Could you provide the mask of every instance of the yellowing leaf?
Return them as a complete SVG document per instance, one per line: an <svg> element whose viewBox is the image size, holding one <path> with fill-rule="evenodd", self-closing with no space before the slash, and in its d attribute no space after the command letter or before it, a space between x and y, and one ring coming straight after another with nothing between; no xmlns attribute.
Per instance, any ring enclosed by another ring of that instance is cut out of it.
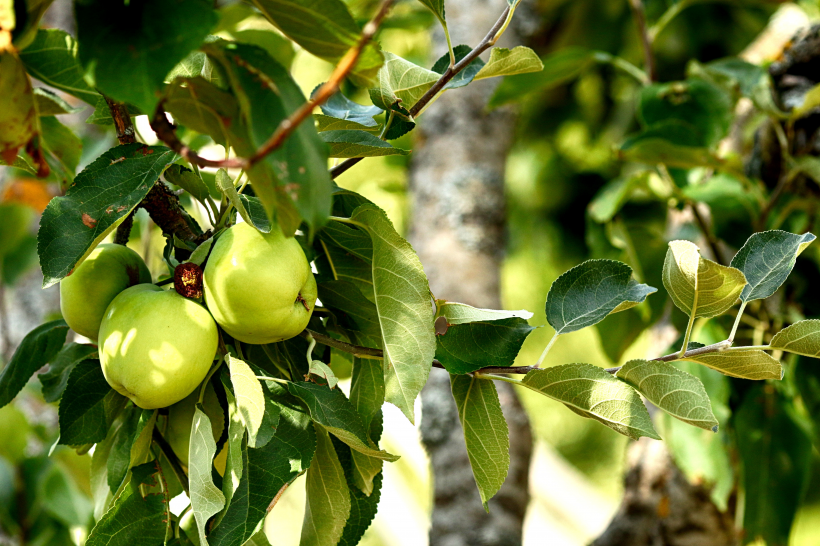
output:
<svg viewBox="0 0 820 546"><path fill-rule="evenodd" d="M770 345L773 348L810 357L820 357L820 320L806 320L795 323L777 333L771 340Z"/></svg>
<svg viewBox="0 0 820 546"><path fill-rule="evenodd" d="M251 368L243 361L228 355L227 359L238 410L242 420L248 432L250 446L255 446L257 434L265 413L265 401L261 385Z"/></svg>
<svg viewBox="0 0 820 546"><path fill-rule="evenodd" d="M476 75L474 79L477 80L493 77L504 76L536 72L543 70L544 66L541 60L533 50L524 46L519 46L512 49L500 48L492 48L490 59Z"/></svg>
<svg viewBox="0 0 820 546"><path fill-rule="evenodd" d="M699 363L729 376L754 380L773 379L778 380L782 379L783 369L780 362L761 350L751 349L745 350L740 348L732 350L685 357L683 360Z"/></svg>
<svg viewBox="0 0 820 546"><path fill-rule="evenodd" d="M300 544L306 546L335 546L341 537L351 509L350 494L341 464L335 451L328 432L321 426L315 425L317 443L315 455L307 472L306 489L307 499Z"/></svg>
<svg viewBox="0 0 820 546"><path fill-rule="evenodd" d="M688 241L679 240L670 242L663 268L663 283L676 306L688 315L698 317L715 317L730 309L736 302L746 284L746 278L741 271L733 267L723 266L700 256L698 246Z"/></svg>

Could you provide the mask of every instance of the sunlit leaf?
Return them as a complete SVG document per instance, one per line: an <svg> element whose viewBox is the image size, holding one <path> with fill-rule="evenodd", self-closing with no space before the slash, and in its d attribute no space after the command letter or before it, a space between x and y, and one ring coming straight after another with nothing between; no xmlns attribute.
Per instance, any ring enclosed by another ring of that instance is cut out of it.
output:
<svg viewBox="0 0 820 546"><path fill-rule="evenodd" d="M388 110L398 103L405 109L411 108L440 77L438 73L428 70L389 52L385 52L385 63L378 72L376 86L370 89L370 97L374 104L381 109Z"/></svg>
<svg viewBox="0 0 820 546"><path fill-rule="evenodd" d="M250 367L243 361L228 355L226 359L230 372L231 381L236 399L238 411L249 435L249 445L252 447L256 446L256 439L265 411L265 401L261 384Z"/></svg>
<svg viewBox="0 0 820 546"><path fill-rule="evenodd" d="M316 453L307 472L306 487L307 500L300 544L306 546L336 546L340 539L351 510L350 495L344 473L328 433L321 426L316 426Z"/></svg>
<svg viewBox="0 0 820 546"><path fill-rule="evenodd" d="M573 332L602 321L607 315L628 309L644 301L647 296L657 291L654 287L638 283L632 277L632 269L626 264L611 260L589 260L564 273L553 283L547 296L546 307L547 320L558 334Z"/></svg>
<svg viewBox="0 0 820 546"><path fill-rule="evenodd" d="M511 311L476 308L462 303L454 302L450 302L443 300L436 300L438 309L437 316L442 316L446 318L448 325L455 325L481 321L493 321L501 319L512 318L517 317L526 320L532 318L533 314L526 310Z"/></svg>
<svg viewBox="0 0 820 546"><path fill-rule="evenodd" d="M488 502L498 491L506 479L510 462L508 429L506 420L502 412L495 386L492 381L464 375L451 375L451 390L457 406L461 425L463 430L468 455L484 509L489 511Z"/></svg>
<svg viewBox="0 0 820 546"><path fill-rule="evenodd" d="M311 360L309 368L309 374L317 379L317 383L321 385L326 385L328 388L333 389L337 386L338 380L330 367L323 362L318 360Z"/></svg>
<svg viewBox="0 0 820 546"><path fill-rule="evenodd" d="M697 427L717 432L719 424L712 411L710 400L702 383L695 377L665 362L641 360L632 360L623 365L616 375L619 379L624 380L641 393L652 403L677 419Z"/></svg>
<svg viewBox="0 0 820 546"><path fill-rule="evenodd" d="M784 371L780 362L761 350L753 349L744 350L739 348L726 351L693 356L687 356L683 359L702 364L729 376L754 380L772 379L777 380L782 379Z"/></svg>
<svg viewBox="0 0 820 546"><path fill-rule="evenodd" d="M679 240L670 242L663 268L663 284L676 306L688 315L698 317L715 317L730 309L736 302L746 284L744 273L733 267L727 267L701 257L697 245L688 241Z"/></svg>
<svg viewBox="0 0 820 546"><path fill-rule="evenodd" d="M373 261L372 265L373 291L382 331L385 373L386 400L398 407L412 422L414 418L414 402L427 380L435 353L434 314L428 282L418 257L410 245L395 230L383 211L374 205L366 204L355 209L351 219L363 225L371 237L373 248Z"/></svg>
<svg viewBox="0 0 820 546"><path fill-rule="evenodd" d="M147 194L165 168L173 162L176 156L170 149L163 147L151 147L136 143L116 147L107 151L79 174L65 196L52 199L42 216L38 233L38 252L44 276L44 288L53 285L72 272L82 261L139 203Z"/></svg>
<svg viewBox="0 0 820 546"><path fill-rule="evenodd" d="M203 546L209 544L206 535L206 525L210 517L216 514L225 507L225 498L222 492L214 485L211 471L216 450L216 444L213 438L212 426L206 413L202 409L201 404L197 404L191 428L189 463L189 477L191 505L197 525L200 542Z"/></svg>
<svg viewBox="0 0 820 546"><path fill-rule="evenodd" d="M617 379L601 368L588 364L567 364L545 369L532 370L522 380L524 386L565 404L568 408L582 416L594 419L622 434L634 439L645 436L655 439L660 439L653 427L647 410L640 396L632 387Z"/></svg>
<svg viewBox="0 0 820 546"><path fill-rule="evenodd" d="M785 281L793 269L797 258L816 238L813 234L807 233L800 235L793 234L783 231L776 230L753 234L732 260L731 266L738 269L744 273L747 283L739 298L745 302L767 298L776 292Z"/></svg>
<svg viewBox="0 0 820 546"><path fill-rule="evenodd" d="M77 43L73 37L65 31L57 29L39 29L33 42L20 53L20 57L25 65L28 73L42 82L76 97L93 106L102 98L83 78L83 70L77 58Z"/></svg>
<svg viewBox="0 0 820 546"><path fill-rule="evenodd" d="M793 324L775 334L769 344L773 349L777 349L815 358L820 357L820 320L813 319L800 321Z"/></svg>
<svg viewBox="0 0 820 546"><path fill-rule="evenodd" d="M541 60L532 49L523 46L519 46L512 49L500 48L493 48L489 60L483 68L476 74L475 79L478 80L486 78L522 74L534 72L538 72L544 69L544 65Z"/></svg>

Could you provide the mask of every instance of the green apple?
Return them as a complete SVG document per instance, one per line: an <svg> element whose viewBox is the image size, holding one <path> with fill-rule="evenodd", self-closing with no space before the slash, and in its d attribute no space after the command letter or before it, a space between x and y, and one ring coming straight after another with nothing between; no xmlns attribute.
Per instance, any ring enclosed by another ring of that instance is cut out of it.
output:
<svg viewBox="0 0 820 546"><path fill-rule="evenodd" d="M185 298L172 290L168 291L152 284L141 284L127 289L116 296L107 309L101 323L99 351L103 374L112 388L131 399L136 405L144 409L154 409L172 405L187 397L205 378L215 356L218 340L216 323L206 309L197 302Z"/></svg>
<svg viewBox="0 0 820 546"><path fill-rule="evenodd" d="M252 344L265 344L281 341L298 335L308 324L317 296L316 282L304 253L295 238L287 238L276 228L266 235L245 223L240 223L226 230L214 245L203 274L204 300L217 323L230 335L240 341Z"/></svg>
<svg viewBox="0 0 820 546"><path fill-rule="evenodd" d="M193 392L184 399L169 407L168 412L167 424L164 436L186 470L189 465L189 451L191 431L196 406L200 393L200 388L195 388ZM210 420L214 442L221 437L225 423L224 413L212 384L209 382L206 387L203 403L204 411Z"/></svg>
<svg viewBox="0 0 820 546"><path fill-rule="evenodd" d="M91 253L71 274L60 282L60 304L63 317L72 330L92 340L97 340L103 315L114 298L125 289L138 284L151 282L151 275L144 261L137 253L123 245L113 244L100 244Z"/></svg>

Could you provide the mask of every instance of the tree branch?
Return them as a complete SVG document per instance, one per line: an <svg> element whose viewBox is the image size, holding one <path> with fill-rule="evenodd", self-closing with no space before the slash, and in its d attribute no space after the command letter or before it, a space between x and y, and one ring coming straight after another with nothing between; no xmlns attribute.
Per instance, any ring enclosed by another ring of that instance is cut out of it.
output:
<svg viewBox="0 0 820 546"><path fill-rule="evenodd" d="M328 79L302 106L281 122L271 136L254 154L247 158L231 158L223 160L212 160L201 157L177 138L174 127L168 120L160 102L151 121L151 126L160 140L190 163L203 167L248 169L279 148L304 120L308 118L316 107L324 103L338 90L341 83L355 66L364 48L373 37L392 6L394 0L383 0L377 13L365 26L356 44L345 54Z"/></svg>
<svg viewBox="0 0 820 546"><path fill-rule="evenodd" d="M628 0L632 9L634 19L637 26L644 54L645 64L645 70L649 80L651 82L656 80L655 66L652 51L652 46L648 30L646 24L644 8L642 0Z"/></svg>
<svg viewBox="0 0 820 546"><path fill-rule="evenodd" d="M439 79L432 86L409 110L410 115L414 117L420 113L444 87L454 77L465 68L482 53L494 45L498 38L497 34L501 30L509 15L510 7L508 6L487 34L476 47L461 60L453 66L449 66ZM348 170L364 158L358 157L348 159L334 167L330 170L331 178L335 178Z"/></svg>

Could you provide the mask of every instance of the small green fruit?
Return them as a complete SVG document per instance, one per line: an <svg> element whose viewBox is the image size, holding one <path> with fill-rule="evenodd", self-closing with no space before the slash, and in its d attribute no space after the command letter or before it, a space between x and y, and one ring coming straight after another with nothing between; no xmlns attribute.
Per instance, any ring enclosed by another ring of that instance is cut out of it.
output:
<svg viewBox="0 0 820 546"><path fill-rule="evenodd" d="M166 291L152 284L141 284L124 290L111 302L104 315L100 329L100 357L103 373L112 388L131 399L136 405L144 409L154 409L172 405L187 397L205 378L215 356L218 340L216 323L203 306L172 291Z"/></svg>
<svg viewBox="0 0 820 546"><path fill-rule="evenodd" d="M196 405L199 399L200 389L196 387L193 392L184 399L169 407L167 425L164 436L186 470L189 465L190 436ZM207 384L203 401L203 409L210 420L214 441L218 440L221 436L224 428L225 420L224 413L212 384Z"/></svg>
<svg viewBox="0 0 820 546"><path fill-rule="evenodd" d="M97 339L103 315L114 298L125 289L138 284L151 283L151 275L142 258L134 251L122 245L114 244L100 244L91 253L71 274L60 282L60 303L63 316L70 328L93 341Z"/></svg>
<svg viewBox="0 0 820 546"><path fill-rule="evenodd" d="M263 234L248 224L242 223L229 228L216 242L207 263L203 277L205 303L219 325L236 340L252 344L267 344L291 338L299 334L308 324L317 296L316 282L304 253L295 238L287 238L276 228L268 234Z"/></svg>

